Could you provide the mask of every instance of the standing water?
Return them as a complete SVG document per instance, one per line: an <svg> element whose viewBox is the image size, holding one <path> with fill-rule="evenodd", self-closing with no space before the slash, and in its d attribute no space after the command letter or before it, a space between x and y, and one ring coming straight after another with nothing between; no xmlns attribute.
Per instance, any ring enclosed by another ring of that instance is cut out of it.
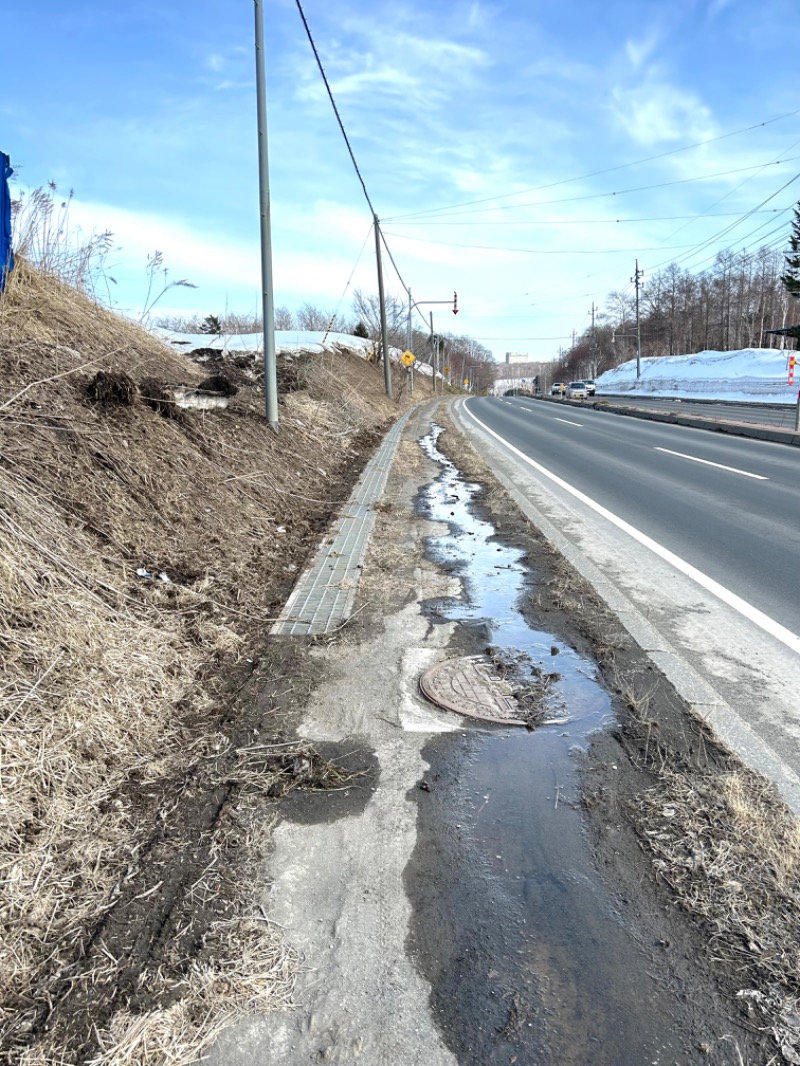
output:
<svg viewBox="0 0 800 1066"><path fill-rule="evenodd" d="M441 429L434 427L421 446L443 469L438 479L421 491L421 510L434 521L449 525L449 534L429 539L428 555L460 573L464 598L428 604L430 611L488 634L488 643L501 657L529 664L533 677L549 676L545 722L534 730L479 726L465 717L464 731L435 737L426 748L428 792L419 793L419 839L405 879L415 911L411 942L422 970L431 983L434 1008L445 1037L461 1063L479 1066L515 1063L519 1066L616 1066L700 1061L686 1056L687 1034L676 1017L677 998L652 971L654 965L627 910L624 888L615 892L600 879L584 831L577 777L579 755L586 750L586 737L614 718L608 695L599 682L595 665L552 635L529 627L520 606L527 591L523 552L500 543L491 524L475 515L473 501L479 487L465 483L456 467L436 448Z"/></svg>

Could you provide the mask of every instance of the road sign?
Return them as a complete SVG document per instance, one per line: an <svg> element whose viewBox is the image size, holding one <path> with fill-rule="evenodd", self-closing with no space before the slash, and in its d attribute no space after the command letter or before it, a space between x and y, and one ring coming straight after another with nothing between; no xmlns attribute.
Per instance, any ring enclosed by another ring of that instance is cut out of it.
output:
<svg viewBox="0 0 800 1066"><path fill-rule="evenodd" d="M796 357L793 355L789 355L788 385L794 383Z"/></svg>
<svg viewBox="0 0 800 1066"><path fill-rule="evenodd" d="M407 350L400 356L400 361L407 367L411 367L415 361L415 357L411 351Z"/></svg>
<svg viewBox="0 0 800 1066"><path fill-rule="evenodd" d="M443 373L447 375L449 375L450 371L450 367L448 366L444 366L443 369Z"/></svg>
<svg viewBox="0 0 800 1066"><path fill-rule="evenodd" d="M464 387L468 387L469 383L469 379L465 378L463 381L463 383Z"/></svg>

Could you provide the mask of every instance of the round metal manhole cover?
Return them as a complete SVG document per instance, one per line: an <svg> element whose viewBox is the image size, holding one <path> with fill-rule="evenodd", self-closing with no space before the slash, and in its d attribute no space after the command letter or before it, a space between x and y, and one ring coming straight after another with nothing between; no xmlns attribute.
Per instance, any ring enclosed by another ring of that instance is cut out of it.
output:
<svg viewBox="0 0 800 1066"><path fill-rule="evenodd" d="M481 655L446 660L431 667L420 678L419 685L421 693L434 704L445 709L480 720L510 725L524 726L525 722L519 717L519 708L511 687L495 670L490 660Z"/></svg>

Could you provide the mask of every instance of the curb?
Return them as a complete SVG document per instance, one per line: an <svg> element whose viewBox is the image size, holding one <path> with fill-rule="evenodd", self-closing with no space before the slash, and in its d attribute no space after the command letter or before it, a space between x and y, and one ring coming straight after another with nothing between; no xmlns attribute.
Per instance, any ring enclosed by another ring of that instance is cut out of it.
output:
<svg viewBox="0 0 800 1066"><path fill-rule="evenodd" d="M790 430L753 424L723 421L719 419L676 414L671 412L657 412L635 407L619 405L606 401L596 401L589 403L564 399L552 400L548 397L530 397L541 401L578 408L592 407L596 411L700 429L800 447L800 433Z"/></svg>

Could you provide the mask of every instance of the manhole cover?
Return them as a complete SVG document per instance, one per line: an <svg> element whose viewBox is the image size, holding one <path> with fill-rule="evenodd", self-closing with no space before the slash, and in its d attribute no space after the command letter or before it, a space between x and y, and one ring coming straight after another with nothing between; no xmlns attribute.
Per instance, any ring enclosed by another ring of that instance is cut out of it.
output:
<svg viewBox="0 0 800 1066"><path fill-rule="evenodd" d="M420 690L427 699L445 709L481 720L511 725L526 725L518 716L519 708L510 685L496 673L490 661L482 655L446 660L433 666L422 675L419 684Z"/></svg>

